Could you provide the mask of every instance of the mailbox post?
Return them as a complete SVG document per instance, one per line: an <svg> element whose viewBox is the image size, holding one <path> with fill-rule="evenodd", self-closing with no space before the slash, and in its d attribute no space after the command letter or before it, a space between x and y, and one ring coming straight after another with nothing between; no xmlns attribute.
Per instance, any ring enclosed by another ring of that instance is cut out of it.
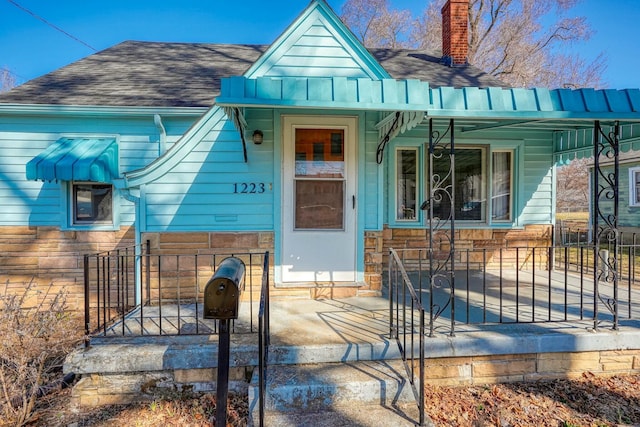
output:
<svg viewBox="0 0 640 427"><path fill-rule="evenodd" d="M204 299L204 311L203 318L208 319L217 319L219 323L219 336L217 374L217 392L216 425L226 426L226 414L228 387L230 346L230 320L238 318L240 296L244 286L245 265L240 259L233 257L228 257L220 263L215 273L205 286Z"/></svg>

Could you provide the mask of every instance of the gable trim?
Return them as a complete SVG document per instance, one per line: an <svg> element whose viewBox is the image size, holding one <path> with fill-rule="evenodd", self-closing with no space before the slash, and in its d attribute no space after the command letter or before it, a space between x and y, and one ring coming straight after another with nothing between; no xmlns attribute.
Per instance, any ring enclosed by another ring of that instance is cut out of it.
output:
<svg viewBox="0 0 640 427"><path fill-rule="evenodd" d="M338 39L345 41L342 46L368 77L372 79L387 79L391 77L354 35L342 22L330 6L323 0L313 0L310 4L292 24L276 39L262 56L243 74L246 78L254 78L264 76L275 63L274 59L283 54L293 46L293 41L297 40L318 22L319 22Z"/></svg>

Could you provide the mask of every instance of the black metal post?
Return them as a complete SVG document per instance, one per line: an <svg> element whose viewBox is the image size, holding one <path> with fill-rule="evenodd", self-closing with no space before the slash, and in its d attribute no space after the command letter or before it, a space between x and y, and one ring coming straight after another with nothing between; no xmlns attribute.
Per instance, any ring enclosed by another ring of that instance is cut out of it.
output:
<svg viewBox="0 0 640 427"><path fill-rule="evenodd" d="M229 379L230 338L230 323L229 319L219 319L219 330L218 358L217 371L217 388L216 395L217 399L216 408L216 426L226 426L228 385Z"/></svg>
<svg viewBox="0 0 640 427"><path fill-rule="evenodd" d="M89 272L89 256L84 254L84 261L83 265L84 271L84 313L85 333L84 344L85 348L89 347L90 340L89 339L89 335L91 331L90 324L90 295Z"/></svg>

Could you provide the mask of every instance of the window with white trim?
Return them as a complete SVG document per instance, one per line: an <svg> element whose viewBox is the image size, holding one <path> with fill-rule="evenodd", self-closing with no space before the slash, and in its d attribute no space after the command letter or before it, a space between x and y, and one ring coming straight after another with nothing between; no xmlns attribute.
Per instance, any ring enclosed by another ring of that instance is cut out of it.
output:
<svg viewBox="0 0 640 427"><path fill-rule="evenodd" d="M640 206L640 167L629 168L629 206Z"/></svg>
<svg viewBox="0 0 640 427"><path fill-rule="evenodd" d="M456 147L453 175L456 183L451 184L451 161L449 155L445 155L433 158L433 168L434 184L444 190L435 193L435 197L431 200L432 204L434 217L445 219L453 218L457 221L484 222L496 223L513 221L514 150L490 150L489 146L477 146ZM401 201L405 201L406 197L402 187L403 181L397 171L397 207L401 206ZM426 153L425 160L425 179L429 179L428 165L430 156ZM449 198L451 193L455 193L454 212L451 216L451 203ZM402 171L400 167L402 150L397 153L397 170ZM398 209L397 219L401 219L400 213Z"/></svg>
<svg viewBox="0 0 640 427"><path fill-rule="evenodd" d="M418 189L417 185L418 155L418 148L402 148L397 150L396 159L396 219L399 221L417 221L417 194Z"/></svg>
<svg viewBox="0 0 640 427"><path fill-rule="evenodd" d="M512 173L513 153L510 151L495 151L492 153L491 206L491 217L492 221L510 221L512 218L511 212L512 208Z"/></svg>
<svg viewBox="0 0 640 427"><path fill-rule="evenodd" d="M113 189L111 184L85 183L72 182L71 187L71 199L72 225L79 225L83 226L90 225L113 225Z"/></svg>
<svg viewBox="0 0 640 427"><path fill-rule="evenodd" d="M433 173L435 182L441 182L438 187L444 190L436 192L433 202L433 216L442 219L448 219L452 216L455 220L472 221L484 221L486 217L487 174L486 169L486 148L480 147L465 147L455 149L454 174L455 183L452 187L451 180L451 162L449 154L433 157ZM451 205L449 193L453 193L455 197L453 215L451 215Z"/></svg>

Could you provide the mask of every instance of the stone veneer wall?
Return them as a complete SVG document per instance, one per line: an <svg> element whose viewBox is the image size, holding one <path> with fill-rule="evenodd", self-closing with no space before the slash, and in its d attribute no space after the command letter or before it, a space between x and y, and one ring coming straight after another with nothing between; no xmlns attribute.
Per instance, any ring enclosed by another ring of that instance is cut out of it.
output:
<svg viewBox="0 0 640 427"><path fill-rule="evenodd" d="M329 283L316 286L276 286L273 281L274 243L274 232L186 232L184 233L143 233L142 241L150 240L150 252L155 255L198 254L204 262L198 268L198 283L199 297L201 297L207 282L213 271L206 263L207 257L213 254L237 254L250 252L259 253L270 250L272 268L270 272L271 283L270 294L272 298L285 297L312 298L341 298L353 296L367 296L380 295L382 283L382 232L367 232L365 238L365 284L343 285L334 286ZM185 271L180 278L171 279L171 272L177 269L175 258L168 257L162 261L162 283L163 297L169 299L175 296L178 282L182 289L193 289L194 274L188 273L195 270L193 262L186 257L181 259L181 269ZM245 291L242 295L243 301L252 298L256 301L259 297L259 288L262 272L261 265L255 265L255 260L251 273L253 284L253 295L249 294L247 285L249 278L245 276ZM157 281L152 283L152 299L157 298ZM157 261L152 256L152 270L157 270ZM181 293L182 297L187 298L195 296L188 293ZM241 258L248 264L248 257L242 254Z"/></svg>
<svg viewBox="0 0 640 427"><path fill-rule="evenodd" d="M550 247L552 243L552 225L530 225L520 229L503 230L499 229L455 229L455 262L462 267L469 266L474 269L479 269L485 266L489 268L498 268L502 261L503 268L529 268L535 260L536 267L546 269L548 265L548 251L541 249ZM428 246L429 231L425 229L391 228L385 228L383 232L383 267L388 261L388 248L393 248L399 252L402 251L405 259L412 260L427 256L424 251ZM444 236L448 230L443 230L434 235L436 257L442 259L450 250L450 240ZM536 248L534 257L533 248Z"/></svg>
<svg viewBox="0 0 640 427"><path fill-rule="evenodd" d="M0 293L21 294L28 283L32 282L33 297L28 298L26 304L32 305L45 295L44 289L52 284L49 295L55 294L63 287L68 294L67 302L71 311L83 310L84 288L83 256L87 254L107 251L117 248L134 246L134 227L125 227L117 231L62 231L56 227L0 226Z"/></svg>
<svg viewBox="0 0 640 427"><path fill-rule="evenodd" d="M245 279L245 290L241 296L241 300L259 300L263 260L262 253L270 251L270 263L273 267L273 232L174 232L170 233L142 233L143 246L148 240L150 244L151 282L151 301L158 301L159 284L158 275L161 279L162 300L175 300L179 294L182 301L196 297L202 298L207 283L214 271L214 267L231 254L243 260L246 266ZM249 252L256 256L248 256ZM272 278L273 268L270 272ZM161 255L160 259L155 255ZM193 290L197 289L197 295ZM180 289L178 294L178 284Z"/></svg>

